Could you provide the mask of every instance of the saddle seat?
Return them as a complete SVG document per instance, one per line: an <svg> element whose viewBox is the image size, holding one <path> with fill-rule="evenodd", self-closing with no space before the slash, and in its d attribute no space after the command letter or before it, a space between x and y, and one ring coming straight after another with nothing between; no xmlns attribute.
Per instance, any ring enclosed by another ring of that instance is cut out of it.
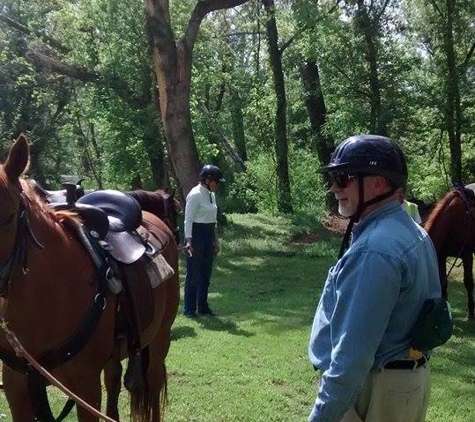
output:
<svg viewBox="0 0 475 422"><path fill-rule="evenodd" d="M85 224L96 231L98 237L104 240L111 248L110 252L111 256L120 262L128 264L135 262L145 253L146 249L145 243L136 231L140 226L142 219L142 211L138 202L133 198L121 192L112 190L90 192L77 200L74 206L75 210L85 219Z"/></svg>
<svg viewBox="0 0 475 422"><path fill-rule="evenodd" d="M93 191L91 190L85 190L81 184L83 179L79 179L77 183L72 183L66 182L62 184L66 189L56 190L48 190L44 188L35 180L31 178L31 185L36 193L45 199L45 201L51 204L64 204L66 203L71 204L77 199Z"/></svg>

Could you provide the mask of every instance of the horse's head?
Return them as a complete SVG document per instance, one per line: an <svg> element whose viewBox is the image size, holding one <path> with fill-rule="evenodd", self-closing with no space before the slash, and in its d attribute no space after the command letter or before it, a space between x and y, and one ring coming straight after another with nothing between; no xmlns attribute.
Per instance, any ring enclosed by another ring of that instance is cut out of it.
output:
<svg viewBox="0 0 475 422"><path fill-rule="evenodd" d="M165 214L162 219L172 231L177 244L180 242L180 237L178 221L178 216L181 211L180 203L175 196L175 190L169 191L167 187L166 189L159 189L155 191L156 194L162 197L165 205Z"/></svg>
<svg viewBox="0 0 475 422"><path fill-rule="evenodd" d="M28 143L25 137L21 135L10 149L8 157L4 164L0 166L0 276L0 294L4 292L5 286L15 261L18 250L18 234L20 230L22 218L25 212L25 205L20 177L27 168L29 160L29 148Z"/></svg>

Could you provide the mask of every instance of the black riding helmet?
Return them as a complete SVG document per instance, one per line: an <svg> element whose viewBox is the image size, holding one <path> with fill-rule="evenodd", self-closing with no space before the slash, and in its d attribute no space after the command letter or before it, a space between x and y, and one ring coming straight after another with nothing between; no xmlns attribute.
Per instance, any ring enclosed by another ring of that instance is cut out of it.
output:
<svg viewBox="0 0 475 422"><path fill-rule="evenodd" d="M357 135L349 138L342 142L334 151L328 165L320 169L321 172L327 172L333 175L344 173L358 177L359 202L356 212L352 215L340 248L339 259L348 246L351 233L354 223L358 221L366 207L386 199L393 195L398 188L405 188L408 176L407 165L403 152L392 140L386 137L375 135ZM364 188L363 177L370 175L377 175L385 177L392 185L391 191L364 202Z"/></svg>
<svg viewBox="0 0 475 422"><path fill-rule="evenodd" d="M380 175L387 179L397 188L406 186L408 174L406 161L403 153L397 144L390 139L386 137L375 135L357 135L349 138L342 142L335 150L332 155L328 165L319 170L323 172L336 173L345 173L353 175L363 174L370 175Z"/></svg>
<svg viewBox="0 0 475 422"><path fill-rule="evenodd" d="M220 168L214 165L206 164L208 165L204 165L200 172L200 180L203 181L207 179L209 179L216 182L224 183L225 181L223 174Z"/></svg>

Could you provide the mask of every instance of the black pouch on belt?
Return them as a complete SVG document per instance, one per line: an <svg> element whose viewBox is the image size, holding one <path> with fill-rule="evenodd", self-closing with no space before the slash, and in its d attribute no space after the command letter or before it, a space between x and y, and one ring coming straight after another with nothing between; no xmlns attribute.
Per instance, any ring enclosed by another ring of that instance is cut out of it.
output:
<svg viewBox="0 0 475 422"><path fill-rule="evenodd" d="M411 347L416 350L426 352L447 342L451 336L453 331L453 321L450 306L447 301L442 298L432 298L425 301L420 312L419 316L413 329L412 336Z"/></svg>

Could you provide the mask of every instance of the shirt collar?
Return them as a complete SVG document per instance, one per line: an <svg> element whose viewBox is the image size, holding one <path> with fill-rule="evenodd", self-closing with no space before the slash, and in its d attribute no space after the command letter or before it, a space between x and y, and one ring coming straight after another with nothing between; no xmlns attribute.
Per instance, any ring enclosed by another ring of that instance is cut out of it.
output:
<svg viewBox="0 0 475 422"><path fill-rule="evenodd" d="M401 208L400 204L397 200L393 200L388 203L381 206L372 211L371 213L366 216L354 227L353 231L354 237L358 237L369 225L377 219L381 218L387 215L395 212L402 209Z"/></svg>
<svg viewBox="0 0 475 422"><path fill-rule="evenodd" d="M205 193L213 193L206 187L207 186L200 183L199 186L201 191Z"/></svg>
<svg viewBox="0 0 475 422"><path fill-rule="evenodd" d="M200 183L200 190L201 194L205 194L209 195L209 197L210 203L214 203L213 198L214 197L213 192L209 190L206 186Z"/></svg>

